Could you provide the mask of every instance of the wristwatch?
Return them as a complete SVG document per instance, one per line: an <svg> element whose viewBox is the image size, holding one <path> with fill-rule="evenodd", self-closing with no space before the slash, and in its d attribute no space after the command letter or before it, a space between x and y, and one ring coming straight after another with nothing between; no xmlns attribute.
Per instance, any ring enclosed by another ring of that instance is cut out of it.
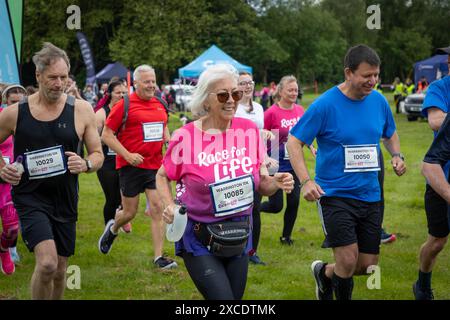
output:
<svg viewBox="0 0 450 320"><path fill-rule="evenodd" d="M88 159L84 159L86 163L87 171L85 172L90 172L92 169L92 164L90 160Z"/></svg>
<svg viewBox="0 0 450 320"><path fill-rule="evenodd" d="M306 179L300 182L300 188L301 188L308 182L312 180L310 178L306 178Z"/></svg>
<svg viewBox="0 0 450 320"><path fill-rule="evenodd" d="M393 158L397 156L398 157L403 161L405 160L404 155L401 153L393 153L392 155L392 159Z"/></svg>

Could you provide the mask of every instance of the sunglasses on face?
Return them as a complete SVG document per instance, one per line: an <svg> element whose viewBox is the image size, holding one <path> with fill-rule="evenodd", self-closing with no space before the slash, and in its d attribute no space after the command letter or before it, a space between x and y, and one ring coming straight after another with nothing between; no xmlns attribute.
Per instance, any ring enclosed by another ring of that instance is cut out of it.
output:
<svg viewBox="0 0 450 320"><path fill-rule="evenodd" d="M214 94L217 96L217 100L221 103L225 103L229 100L230 94L229 92L220 92L218 93L211 93L209 94ZM236 102L240 100L242 100L241 99L243 95L243 91L233 91L231 94L232 99Z"/></svg>
<svg viewBox="0 0 450 320"><path fill-rule="evenodd" d="M253 81L242 81L237 84L240 86L248 86L246 85L251 86L252 86L256 83Z"/></svg>

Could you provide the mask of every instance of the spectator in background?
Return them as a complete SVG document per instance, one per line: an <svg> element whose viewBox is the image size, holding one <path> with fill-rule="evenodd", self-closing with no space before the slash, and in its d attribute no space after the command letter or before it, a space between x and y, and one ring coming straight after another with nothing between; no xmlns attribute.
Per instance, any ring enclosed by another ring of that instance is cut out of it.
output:
<svg viewBox="0 0 450 320"><path fill-rule="evenodd" d="M264 86L261 91L260 94L261 100L261 106L262 106L264 111L266 110L269 102L269 88L265 86Z"/></svg>
<svg viewBox="0 0 450 320"><path fill-rule="evenodd" d="M27 95L31 95L37 92L38 90L39 89L35 87L30 85L31 86L28 86L26 87Z"/></svg>
<svg viewBox="0 0 450 320"><path fill-rule="evenodd" d="M269 98L271 107L275 102L276 102L274 98L275 95L277 91L277 86L275 82L273 81L271 81L269 87Z"/></svg>
<svg viewBox="0 0 450 320"><path fill-rule="evenodd" d="M413 94L415 89L415 85L410 78L407 78L406 83L406 91L407 95Z"/></svg>
<svg viewBox="0 0 450 320"><path fill-rule="evenodd" d="M394 90L394 101L396 108L396 112L397 114L400 112L399 107L400 102L403 101L405 94L405 86L401 81L399 77L396 77L394 80L393 86Z"/></svg>
<svg viewBox="0 0 450 320"><path fill-rule="evenodd" d="M426 78L427 77L422 76L419 81L418 84L417 94L418 93L420 93L425 92L428 87L428 82Z"/></svg>
<svg viewBox="0 0 450 320"><path fill-rule="evenodd" d="M102 83L100 87L100 89L98 95L98 100L100 101L104 96L107 92L108 87L108 83ZM112 79L111 81L113 81Z"/></svg>
<svg viewBox="0 0 450 320"><path fill-rule="evenodd" d="M94 92L91 84L87 84L83 92L84 97L86 101L88 101L94 108L95 103L97 99L97 97Z"/></svg>
<svg viewBox="0 0 450 320"><path fill-rule="evenodd" d="M70 74L68 78L66 87L65 92L66 94L74 96L77 99L85 100L81 95L75 79L74 75Z"/></svg>

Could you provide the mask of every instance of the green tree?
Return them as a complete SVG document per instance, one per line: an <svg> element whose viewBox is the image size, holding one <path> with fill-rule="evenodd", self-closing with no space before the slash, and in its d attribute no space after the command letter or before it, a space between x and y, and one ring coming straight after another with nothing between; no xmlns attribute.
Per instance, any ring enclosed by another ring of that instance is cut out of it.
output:
<svg viewBox="0 0 450 320"><path fill-rule="evenodd" d="M366 27L366 21L367 17L366 10L367 8L365 0L348 0L344 1L328 0L324 0L321 4L321 8L330 12L335 19L339 21L341 28L341 33L346 41L347 45L352 46L361 43L366 43L368 36L368 30Z"/></svg>
<svg viewBox="0 0 450 320"><path fill-rule="evenodd" d="M204 14L209 4L202 0L182 1L173 0L155 1L150 2L142 0L124 2L125 6L121 16L121 21L114 38L109 44L110 54L113 59L122 62L129 67L135 67L141 64L149 64L156 68L161 74L162 80L166 83L170 82L170 75L174 70L195 57L202 42L201 34L211 25L211 16Z"/></svg>
<svg viewBox="0 0 450 320"><path fill-rule="evenodd" d="M340 23L328 12L323 10L317 5L298 5L296 10L288 6L272 7L268 9L264 19L267 33L280 42L282 48L289 53L289 59L280 67L284 70L282 74L293 74L299 79L306 82L312 82L317 79L324 81L333 81L341 78L342 70L342 57L346 47L345 41L341 35Z"/></svg>

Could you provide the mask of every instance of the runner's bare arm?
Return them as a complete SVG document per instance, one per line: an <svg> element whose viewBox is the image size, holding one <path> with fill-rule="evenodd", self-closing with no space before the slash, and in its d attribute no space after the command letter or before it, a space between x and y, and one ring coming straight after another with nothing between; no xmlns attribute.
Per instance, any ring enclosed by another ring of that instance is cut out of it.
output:
<svg viewBox="0 0 450 320"><path fill-rule="evenodd" d="M293 169L299 180L301 184L303 194L305 199L309 201L314 201L320 198L325 193L317 183L311 179L307 169L305 160L304 155L303 148L306 144L295 137L290 135L288 139L287 146L288 152L290 156L290 161Z"/></svg>
<svg viewBox="0 0 450 320"><path fill-rule="evenodd" d="M434 107L432 107L428 109L427 114L428 123L430 127L433 131L438 131L442 124L447 114L443 111L441 109Z"/></svg>
<svg viewBox="0 0 450 320"><path fill-rule="evenodd" d="M289 193L293 190L294 186L294 182L293 178L291 174L286 172L279 172L272 176L265 174L267 171L262 167L260 178L260 182L259 186L258 191L261 195L268 196L272 195L279 189L281 189L287 193Z"/></svg>
<svg viewBox="0 0 450 320"><path fill-rule="evenodd" d="M389 139L385 139L384 138L383 143L386 148L393 157L391 161L394 170L397 175L399 176L403 175L406 171L406 167L404 162L402 158L399 156L400 152L400 140L398 135L396 131Z"/></svg>
<svg viewBox="0 0 450 320"><path fill-rule="evenodd" d="M164 129L164 142L167 143L169 142L171 137L170 132L168 127L167 125Z"/></svg>
<svg viewBox="0 0 450 320"><path fill-rule="evenodd" d="M448 183L443 170L440 164L434 164L423 162L422 169L422 173L425 177L430 186L444 199L450 204L450 184Z"/></svg>
<svg viewBox="0 0 450 320"><path fill-rule="evenodd" d="M175 204L172 196L171 189L170 181L167 176L164 166L161 166L157 173L156 180L156 187L159 195L164 207L163 218L166 223L172 223L173 221L174 212Z"/></svg>
<svg viewBox="0 0 450 320"><path fill-rule="evenodd" d="M101 139L108 147L119 155L123 158L130 164L133 166L137 166L143 162L144 158L143 156L137 153L130 153L121 143L117 138L114 131L105 124L102 134Z"/></svg>
<svg viewBox="0 0 450 320"><path fill-rule="evenodd" d="M101 136L105 120L106 116L105 110L102 108L96 112L95 115L97 129L100 136Z"/></svg>
<svg viewBox="0 0 450 320"><path fill-rule="evenodd" d="M16 105L12 105L0 112L0 143L3 143L8 137L14 133L17 121L18 111L18 104L14 104ZM7 165L3 158L0 150L0 180L15 185L19 183L21 176L13 165Z"/></svg>
<svg viewBox="0 0 450 320"><path fill-rule="evenodd" d="M0 113L0 143L3 143L10 135L14 134L18 116L18 104L14 104L4 109Z"/></svg>
<svg viewBox="0 0 450 320"><path fill-rule="evenodd" d="M84 131L82 135L84 143L85 143L88 155L87 155L86 159L90 161L92 165L90 172L96 171L102 167L104 159L99 135L97 129L95 115L91 105L87 102L83 100L84 101L77 100L77 105L78 109L79 119L84 125ZM82 171L88 171L87 167ZM86 166L86 163L83 164Z"/></svg>

